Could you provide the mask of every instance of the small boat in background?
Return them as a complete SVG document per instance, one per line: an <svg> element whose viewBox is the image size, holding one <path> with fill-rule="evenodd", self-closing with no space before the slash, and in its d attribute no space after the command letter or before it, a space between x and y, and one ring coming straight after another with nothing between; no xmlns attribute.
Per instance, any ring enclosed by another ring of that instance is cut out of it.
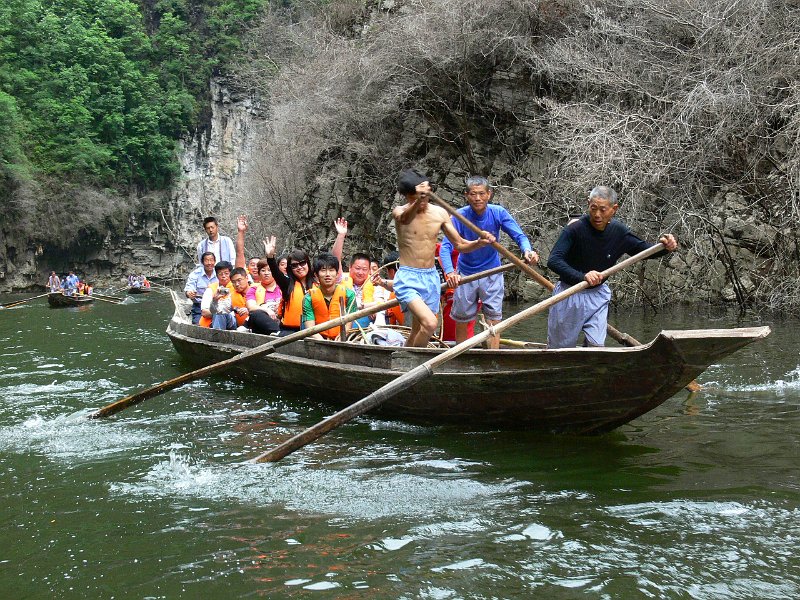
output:
<svg viewBox="0 0 800 600"><path fill-rule="evenodd" d="M82 306L92 304L95 300L91 295L67 295L62 292L52 292L48 294L48 303L53 308L69 307Z"/></svg>
<svg viewBox="0 0 800 600"><path fill-rule="evenodd" d="M128 294L143 294L148 293L152 291L152 287L129 287L127 291Z"/></svg>

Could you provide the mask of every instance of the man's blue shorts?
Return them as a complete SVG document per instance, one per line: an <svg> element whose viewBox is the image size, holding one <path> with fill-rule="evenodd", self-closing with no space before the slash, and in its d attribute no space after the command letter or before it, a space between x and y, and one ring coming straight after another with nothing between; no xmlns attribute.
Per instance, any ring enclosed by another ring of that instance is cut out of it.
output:
<svg viewBox="0 0 800 600"><path fill-rule="evenodd" d="M393 281L393 290L400 303L401 309L405 312L408 308L408 304L416 298L421 298L434 314L438 314L441 292L440 293L441 284L438 272L435 267L423 269L401 265L398 270Z"/></svg>

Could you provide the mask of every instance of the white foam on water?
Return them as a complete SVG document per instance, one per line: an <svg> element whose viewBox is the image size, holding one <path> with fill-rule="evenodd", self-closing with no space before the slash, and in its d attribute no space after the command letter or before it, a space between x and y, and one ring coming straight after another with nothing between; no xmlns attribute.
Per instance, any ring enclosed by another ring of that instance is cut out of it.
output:
<svg viewBox="0 0 800 600"><path fill-rule="evenodd" d="M54 380L49 383L36 383L30 381L31 373L22 372L17 376L27 382L16 385L4 386L0 401L10 405L47 402L40 409L46 406L69 404L79 403L84 404L88 395L87 390L91 390L91 401L96 402L104 402L118 399L125 391L118 383L105 379L100 379L91 381L82 379ZM58 372L42 371L35 374L50 376L63 374ZM71 371L70 376L80 375L79 371Z"/></svg>
<svg viewBox="0 0 800 600"><path fill-rule="evenodd" d="M328 590L336 588L341 587L341 584L334 582L320 582L302 586L303 589L315 591Z"/></svg>
<svg viewBox="0 0 800 600"><path fill-rule="evenodd" d="M697 520L697 516L702 518L711 517L739 517L755 509L747 507L737 502L705 502L677 500L666 502L652 502L608 507L608 512L616 516L622 517L630 521L642 524L648 524L652 522L663 523L665 517L671 520Z"/></svg>
<svg viewBox="0 0 800 600"><path fill-rule="evenodd" d="M544 541L549 539L556 534L544 525L534 523L525 528L522 532L522 535L529 539L534 540Z"/></svg>
<svg viewBox="0 0 800 600"><path fill-rule="evenodd" d="M431 571L439 573L446 571L456 571L473 569L477 567L492 566L487 564L483 559L478 558L474 559L470 559L450 564L440 567L431 568Z"/></svg>
<svg viewBox="0 0 800 600"><path fill-rule="evenodd" d="M551 580L554 584L565 588L572 589L583 587L590 585L594 581L590 579L580 578L563 578L561 579L557 579Z"/></svg>
<svg viewBox="0 0 800 600"><path fill-rule="evenodd" d="M429 586L429 587L419 590L419 598L426 600L448 600L454 598L458 598L459 594L455 590ZM407 596L401 596L404 599L409 597Z"/></svg>
<svg viewBox="0 0 800 600"><path fill-rule="evenodd" d="M38 414L27 417L22 423L0 428L0 450L11 451L20 453L33 452L60 460L95 460L99 457L120 453L146 444L151 441L151 436L145 432L132 430L128 427L115 424L102 424L88 419L86 410L68 415L60 415L49 419Z"/></svg>
<svg viewBox="0 0 800 600"><path fill-rule="evenodd" d="M468 521L452 522L442 522L423 525L413 528L410 532L420 537L433 538L448 535L468 534L486 531L488 526L482 521L477 519L473 519Z"/></svg>
<svg viewBox="0 0 800 600"><path fill-rule="evenodd" d="M400 549L412 542L415 538L407 536L398 539L394 538L386 538L380 541L384 549L391 551L395 551Z"/></svg>
<svg viewBox="0 0 800 600"><path fill-rule="evenodd" d="M721 381L709 381L703 382L703 386L709 388L715 388L730 392L777 392L782 393L800 391L800 365L786 374L783 378L758 384L743 384L737 385L728 383Z"/></svg>
<svg viewBox="0 0 800 600"><path fill-rule="evenodd" d="M462 516L471 512L478 513L489 499L507 494L507 485L490 485L472 481L397 473L377 473L369 468L333 470L296 463L289 465L211 465L189 458L173 449L169 453L168 459L155 464L140 481L111 483L112 493L137 499L173 497L198 499L206 501L232 501L259 505L280 504L292 510L360 519L372 519L389 516ZM445 530L484 528L475 521L472 525L451 523L432 526ZM424 535L435 535L432 529Z"/></svg>
<svg viewBox="0 0 800 600"><path fill-rule="evenodd" d="M402 433L408 433L417 435L432 434L441 429L441 427L417 425L400 421L379 420L368 418L360 418L355 421L365 424L373 431L390 431Z"/></svg>

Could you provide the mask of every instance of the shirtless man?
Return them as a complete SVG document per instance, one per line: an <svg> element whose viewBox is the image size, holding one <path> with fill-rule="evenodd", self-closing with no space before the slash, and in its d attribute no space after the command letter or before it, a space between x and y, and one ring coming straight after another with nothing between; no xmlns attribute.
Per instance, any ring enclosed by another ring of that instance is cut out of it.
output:
<svg viewBox="0 0 800 600"><path fill-rule="evenodd" d="M392 213L396 226L398 242L400 267L393 282L393 289L404 311L409 310L414 316L410 334L406 346L425 347L436 329L438 322L438 313L440 297L440 282L438 273L434 265L437 238L440 231L444 232L459 252L466 253L493 243L495 239L493 235L484 231L479 239L468 242L461 237L453 226L448 213L440 207L429 204L427 193L432 191L427 177L414 170L406 170L399 176L397 191L405 197L406 204L395 208Z"/></svg>

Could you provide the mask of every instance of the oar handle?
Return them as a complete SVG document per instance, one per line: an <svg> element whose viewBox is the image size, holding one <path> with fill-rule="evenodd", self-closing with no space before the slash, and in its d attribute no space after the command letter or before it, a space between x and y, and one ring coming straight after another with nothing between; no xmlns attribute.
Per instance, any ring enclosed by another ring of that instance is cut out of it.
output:
<svg viewBox="0 0 800 600"><path fill-rule="evenodd" d="M231 358L222 361L182 375L123 398L100 409L88 416L93 419L108 417L136 404L187 383L224 370L244 360L272 353L278 348L337 326L342 327L347 323L393 307L400 303L396 298L387 302L365 308L353 313L349 313L314 326L274 340L243 352ZM464 278L464 282L472 281L511 269L514 265L506 264ZM442 292L447 288L447 284L442 284L441 288Z"/></svg>
<svg viewBox="0 0 800 600"><path fill-rule="evenodd" d="M315 440L321 436L382 403L433 374L434 369L504 330L568 297L589 287L588 282L583 281L528 308L440 354L402 375L361 400L334 414L317 424L292 437L273 449L254 458L251 462L277 462L287 455ZM664 245L660 243L601 272L604 279L631 265L645 259L664 249Z"/></svg>

